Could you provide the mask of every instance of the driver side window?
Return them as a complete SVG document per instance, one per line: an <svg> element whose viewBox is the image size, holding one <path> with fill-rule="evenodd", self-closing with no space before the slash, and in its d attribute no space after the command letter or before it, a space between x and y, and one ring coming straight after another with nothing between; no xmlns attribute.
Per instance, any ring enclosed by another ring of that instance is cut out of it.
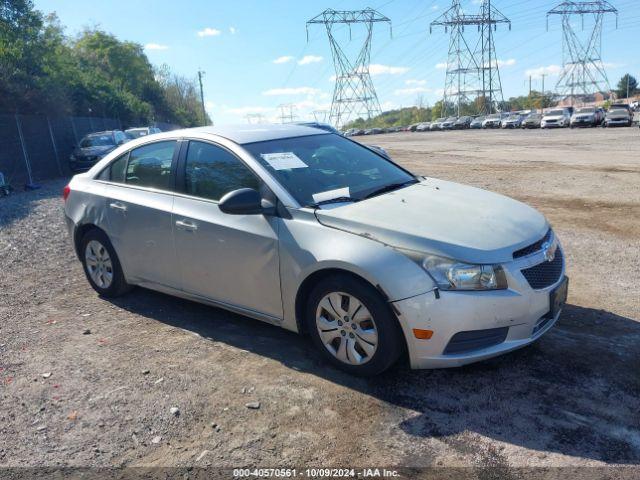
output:
<svg viewBox="0 0 640 480"><path fill-rule="evenodd" d="M259 189L260 182L257 176L251 171L235 156L223 148L207 143L195 141L190 141L188 148L185 170L185 193L192 196L210 200L219 201L225 194L238 189L247 188Z"/></svg>

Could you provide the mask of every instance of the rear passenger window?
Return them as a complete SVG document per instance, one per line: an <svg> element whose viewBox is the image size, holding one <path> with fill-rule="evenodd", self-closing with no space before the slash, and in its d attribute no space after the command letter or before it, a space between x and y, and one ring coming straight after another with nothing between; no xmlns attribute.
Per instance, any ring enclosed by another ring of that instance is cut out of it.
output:
<svg viewBox="0 0 640 480"><path fill-rule="evenodd" d="M250 170L235 156L223 148L206 143L195 141L190 141L186 161L185 181L186 193L193 196L213 200L220 200L226 193L243 188L259 189L260 183L254 173Z"/></svg>
<svg viewBox="0 0 640 480"><path fill-rule="evenodd" d="M124 183L125 177L125 170L128 156L128 152L106 166L98 176L97 179L105 181L109 181L117 183Z"/></svg>
<svg viewBox="0 0 640 480"><path fill-rule="evenodd" d="M129 161L126 170L125 180L127 184L146 187L155 188L161 190L172 190L173 186L173 178L171 169L176 141L165 141L151 144L135 149L130 152Z"/></svg>

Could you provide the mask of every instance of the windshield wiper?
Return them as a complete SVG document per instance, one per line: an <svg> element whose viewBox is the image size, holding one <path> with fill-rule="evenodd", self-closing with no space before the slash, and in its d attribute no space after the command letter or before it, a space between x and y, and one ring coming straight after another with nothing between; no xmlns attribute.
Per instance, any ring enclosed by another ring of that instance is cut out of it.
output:
<svg viewBox="0 0 640 480"><path fill-rule="evenodd" d="M401 189L401 188L418 183L420 182L415 179L405 182L397 183L393 183L382 187L373 191L363 198L368 199L382 194Z"/></svg>
<svg viewBox="0 0 640 480"><path fill-rule="evenodd" d="M338 203L349 202L354 203L359 201L359 199L354 198L346 196L342 196L334 198L333 198L320 201L309 205L309 207L316 208L320 207L320 206L329 204Z"/></svg>

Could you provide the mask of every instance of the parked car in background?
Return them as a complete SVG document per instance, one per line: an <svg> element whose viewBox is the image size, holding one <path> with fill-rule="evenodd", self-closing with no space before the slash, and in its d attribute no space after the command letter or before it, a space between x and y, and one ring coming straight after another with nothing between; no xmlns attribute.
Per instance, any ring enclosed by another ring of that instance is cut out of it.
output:
<svg viewBox="0 0 640 480"><path fill-rule="evenodd" d="M418 123L410 125L407 129L407 131L413 132L417 131L417 127L421 124L419 123Z"/></svg>
<svg viewBox="0 0 640 480"><path fill-rule="evenodd" d="M129 139L134 139L139 138L143 136L147 136L152 134L161 133L160 129L156 127L137 127L133 128L126 129L124 133L126 134Z"/></svg>
<svg viewBox="0 0 640 480"><path fill-rule="evenodd" d="M521 124L521 128L526 129L536 129L541 127L542 115L538 113L531 113L523 119Z"/></svg>
<svg viewBox="0 0 640 480"><path fill-rule="evenodd" d="M130 139L120 130L112 130L92 133L85 136L73 150L69 159L69 167L72 172L79 172L88 170L101 159L120 145L126 143Z"/></svg>
<svg viewBox="0 0 640 480"><path fill-rule="evenodd" d="M469 129L472 121L472 117L468 116L462 116L457 119L454 124L453 128L457 130Z"/></svg>
<svg viewBox="0 0 640 480"><path fill-rule="evenodd" d="M571 115L569 110L565 108L561 109L554 109L544 113L541 123L541 129L554 128L566 128L570 126Z"/></svg>
<svg viewBox="0 0 640 480"><path fill-rule="evenodd" d="M429 131L430 130L431 124L430 122L427 122L423 123L417 124L416 131L421 132Z"/></svg>
<svg viewBox="0 0 640 480"><path fill-rule="evenodd" d="M506 129L513 129L522 127L523 116L518 113L514 113L503 119L501 124L501 128Z"/></svg>
<svg viewBox="0 0 640 480"><path fill-rule="evenodd" d="M503 117L503 115L498 113L499 114L494 114L488 115L485 119L482 124L482 128L486 129L493 128L500 128Z"/></svg>
<svg viewBox="0 0 640 480"><path fill-rule="evenodd" d="M442 129L441 127L443 122L446 121L446 118L439 118L437 119L431 123L430 128L431 131L441 130Z"/></svg>
<svg viewBox="0 0 640 480"><path fill-rule="evenodd" d="M570 124L571 128L582 127L595 127L601 125L604 118L601 110L595 107L583 107L576 109L571 117L571 122Z"/></svg>
<svg viewBox="0 0 640 480"><path fill-rule="evenodd" d="M365 130L364 135L378 135L384 133L383 129L379 128L370 128L372 129Z"/></svg>
<svg viewBox="0 0 640 480"><path fill-rule="evenodd" d="M567 299L568 285L563 247L544 215L524 203L485 190L416 175L351 140L316 129L293 125L251 125L230 128L208 127L164 133L119 148L85 174L75 176L64 189L64 214L71 241L91 288L106 298L121 296L137 285L221 308L308 335L326 360L354 375L376 375L388 369L405 353L412 368L439 368L459 366L501 355L534 343L556 324Z"/></svg>
<svg viewBox="0 0 640 480"><path fill-rule="evenodd" d="M479 129L483 128L483 123L486 117L484 116L478 116L471 121L470 124L469 128L474 129Z"/></svg>
<svg viewBox="0 0 640 480"><path fill-rule="evenodd" d="M457 121L457 117L448 117L441 123L440 128L442 130L453 130L454 128L455 122Z"/></svg>
<svg viewBox="0 0 640 480"><path fill-rule="evenodd" d="M604 122L604 126L607 127L623 126L630 127L633 122L632 116L629 109L615 108L610 108L607 113Z"/></svg>

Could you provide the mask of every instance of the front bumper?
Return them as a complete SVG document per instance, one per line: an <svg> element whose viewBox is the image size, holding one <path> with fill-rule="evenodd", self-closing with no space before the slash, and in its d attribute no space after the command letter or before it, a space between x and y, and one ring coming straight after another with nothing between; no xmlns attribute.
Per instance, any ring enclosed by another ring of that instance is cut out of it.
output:
<svg viewBox="0 0 640 480"><path fill-rule="evenodd" d="M407 343L411 367L415 369L423 369L456 367L494 357L526 346L534 342L552 328L560 316L560 311L551 319L550 293L561 284L566 275L564 263L560 280L544 289L534 291L520 271L544 261L543 254L539 253L503 265L509 285L509 290L477 292L434 291L393 303L403 329ZM464 332L497 331L501 329L505 333L504 339L493 345L457 353L445 353L455 335ZM434 332L430 340L416 340L412 329L430 330Z"/></svg>
<svg viewBox="0 0 640 480"><path fill-rule="evenodd" d="M631 122L627 119L621 119L611 120L607 119L605 122L607 126L629 126Z"/></svg>

